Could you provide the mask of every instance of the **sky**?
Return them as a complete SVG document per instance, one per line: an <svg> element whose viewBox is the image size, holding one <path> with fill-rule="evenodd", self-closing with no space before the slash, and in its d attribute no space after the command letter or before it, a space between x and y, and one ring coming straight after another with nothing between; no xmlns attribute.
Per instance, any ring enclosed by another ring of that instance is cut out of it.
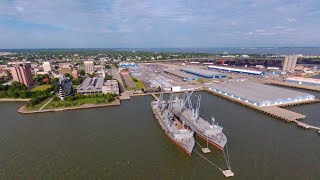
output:
<svg viewBox="0 0 320 180"><path fill-rule="evenodd" d="M0 48L126 48L174 48L231 47L303 47L320 46L320 0L314 0L202 0L0 0Z"/></svg>

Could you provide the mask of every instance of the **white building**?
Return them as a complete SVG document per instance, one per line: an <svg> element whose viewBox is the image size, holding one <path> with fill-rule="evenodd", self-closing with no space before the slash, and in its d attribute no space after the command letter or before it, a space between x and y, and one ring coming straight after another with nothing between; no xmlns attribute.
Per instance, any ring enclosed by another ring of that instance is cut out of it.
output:
<svg viewBox="0 0 320 180"><path fill-rule="evenodd" d="M44 72L51 72L52 71L52 67L50 62L43 62L43 68Z"/></svg>
<svg viewBox="0 0 320 180"><path fill-rule="evenodd" d="M93 61L84 61L84 68L85 72L89 74L93 74L94 72L94 65Z"/></svg>

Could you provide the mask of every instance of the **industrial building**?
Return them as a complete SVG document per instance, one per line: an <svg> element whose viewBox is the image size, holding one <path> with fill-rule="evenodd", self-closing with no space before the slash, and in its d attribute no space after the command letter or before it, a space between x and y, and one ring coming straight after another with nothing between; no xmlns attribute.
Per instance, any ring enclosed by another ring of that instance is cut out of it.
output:
<svg viewBox="0 0 320 180"><path fill-rule="evenodd" d="M119 67L124 68L135 67L139 65L133 62L130 63L126 62L121 62L120 64L119 62Z"/></svg>
<svg viewBox="0 0 320 180"><path fill-rule="evenodd" d="M202 77L210 79L208 78L225 78L228 76L225 74L218 74L212 71L203 69L195 68L183 68L185 69L181 69L181 71L191 74Z"/></svg>
<svg viewBox="0 0 320 180"><path fill-rule="evenodd" d="M290 103L307 101L314 100L315 96L305 93L297 91L282 88L263 84L253 82L247 80L243 81L230 81L222 83L217 83L208 85L208 89L235 99L237 99L250 104L261 107L278 105Z"/></svg>
<svg viewBox="0 0 320 180"><path fill-rule="evenodd" d="M181 78L186 81L190 81L200 79L197 76L189 74L185 72L179 70L175 70L167 69L163 71L169 74L174 75Z"/></svg>
<svg viewBox="0 0 320 180"><path fill-rule="evenodd" d="M297 62L297 55L292 55L288 56L285 56L285 61L284 59L282 71L287 72L294 72Z"/></svg>
<svg viewBox="0 0 320 180"><path fill-rule="evenodd" d="M240 73L244 74L257 75L262 75L265 73L261 71L249 70L234 68L227 67L217 66L208 66L208 69L217 70L219 70L229 72Z"/></svg>
<svg viewBox="0 0 320 180"><path fill-rule="evenodd" d="M320 79L307 78L299 77L291 77L289 78L288 78L284 81L286 82L293 83L302 84L314 86L320 86Z"/></svg>

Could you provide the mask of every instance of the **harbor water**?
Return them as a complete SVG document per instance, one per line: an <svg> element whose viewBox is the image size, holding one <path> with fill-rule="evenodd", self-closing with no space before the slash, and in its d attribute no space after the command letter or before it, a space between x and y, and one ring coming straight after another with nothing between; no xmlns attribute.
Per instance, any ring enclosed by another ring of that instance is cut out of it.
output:
<svg viewBox="0 0 320 180"><path fill-rule="evenodd" d="M0 103L0 179L156 179L226 179L220 171L195 153L190 157L164 134L152 113L150 105L152 96L141 96L122 102L122 106L39 114L24 115L16 112L23 103ZM295 124L286 123L242 106L204 92L198 92L202 97L200 113L203 118L208 119L214 116L218 124L224 127L224 132L228 138L228 147L232 169L236 176L231 179L273 179L290 180L295 179L314 180L320 178L320 136L315 131L302 129ZM307 112L308 120L313 123L319 123L320 103L294 107L294 109L304 108L302 113ZM211 153L204 156L222 168L226 168L222 152L210 145ZM204 147L207 143L200 138L196 138ZM201 148L197 146L195 150L201 153Z"/></svg>

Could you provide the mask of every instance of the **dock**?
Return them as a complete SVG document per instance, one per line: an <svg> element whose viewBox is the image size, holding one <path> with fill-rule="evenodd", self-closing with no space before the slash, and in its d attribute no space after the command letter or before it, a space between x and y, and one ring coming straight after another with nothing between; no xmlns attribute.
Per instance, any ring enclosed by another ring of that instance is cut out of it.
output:
<svg viewBox="0 0 320 180"><path fill-rule="evenodd" d="M294 122L296 122L298 126L299 126L306 129L312 129L320 131L320 127L318 127L310 125L307 124L299 121L294 120Z"/></svg>
<svg viewBox="0 0 320 180"><path fill-rule="evenodd" d="M296 103L287 104L283 105L280 107L276 106L259 107L239 100L216 92L211 90L205 89L206 92L213 94L220 97L231 101L242 105L250 108L268 115L274 117L274 118L282 120L286 122L294 122L300 127L302 127L306 129L312 129L320 131L320 127L309 125L305 123L298 121L299 120L303 119L307 116L301 114L291 111L281 108L281 107L286 106L290 106L295 105L304 104L316 102L319 102L319 99L315 100L315 101Z"/></svg>
<svg viewBox="0 0 320 180"><path fill-rule="evenodd" d="M264 112L264 113L277 118L280 119L290 122L300 119L302 119L306 117L305 115L301 114L291 111L275 106L268 106L266 107L260 107L261 111Z"/></svg>
<svg viewBox="0 0 320 180"><path fill-rule="evenodd" d="M279 81L272 80L268 80L264 82L264 83L268 84L281 86L295 88L300 89L313 91L320 92L320 87L307 85L303 84L298 84L290 83Z"/></svg>

